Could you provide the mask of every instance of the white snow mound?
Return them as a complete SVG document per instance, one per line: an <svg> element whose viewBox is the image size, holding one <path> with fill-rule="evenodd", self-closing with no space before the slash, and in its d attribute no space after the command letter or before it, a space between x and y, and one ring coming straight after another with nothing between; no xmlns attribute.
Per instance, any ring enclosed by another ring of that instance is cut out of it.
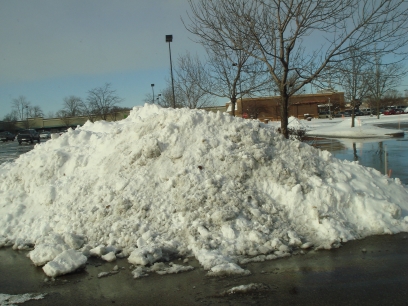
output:
<svg viewBox="0 0 408 306"><path fill-rule="evenodd" d="M355 162L337 160L328 152L319 150L297 141L288 141L274 131L273 127L257 121L231 117L227 114L185 109L165 109L148 104L143 107L135 107L128 118L115 122L88 122L83 126L41 144L12 162L0 165L0 240L3 245L35 245L39 250L30 254L37 265L41 265L73 247L78 249L86 242L86 253L103 257L107 252L104 248L120 250L137 265L148 265L177 256L194 255L206 269L218 274L223 267L229 272L247 273L234 265L245 257L279 258L306 244L321 248L337 247L342 242L371 235L408 231L408 192L398 179L390 179L373 169L364 167ZM61 237L63 244L57 247L60 240L45 237Z"/></svg>

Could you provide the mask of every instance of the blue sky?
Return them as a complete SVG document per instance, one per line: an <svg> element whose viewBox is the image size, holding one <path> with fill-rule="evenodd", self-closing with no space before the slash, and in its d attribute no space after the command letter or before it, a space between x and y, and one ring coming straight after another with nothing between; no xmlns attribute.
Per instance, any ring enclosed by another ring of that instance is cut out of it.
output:
<svg viewBox="0 0 408 306"><path fill-rule="evenodd" d="M86 98L88 90L110 83L124 101L120 106L142 105L145 95L152 92L151 83L155 84L155 94L165 87L165 80L170 77L170 65L168 43L165 42L165 35L172 34L171 52L174 66L177 56L188 50L194 54L202 48L191 40L181 21L189 7L185 0L61 0L0 0L0 119L10 112L12 100L23 94L32 105L39 105L46 115L62 108L63 99L71 95Z"/></svg>
<svg viewBox="0 0 408 306"><path fill-rule="evenodd" d="M168 45L165 41L165 35L173 34L171 48L174 65L178 56L186 52L202 54L202 47L191 40L191 35L184 27L180 17L186 18L189 7L187 0L19 0L0 0L0 120L11 111L11 101L20 96L25 96L32 106L40 106L47 117L50 112L54 113L62 108L64 98L73 95L86 99L88 90L110 83L124 101L121 106L131 107L137 105L143 105L145 96L152 92L151 83L155 84L155 95L166 87L166 81L170 76L170 66ZM408 89L406 81L399 89ZM222 104L228 100L218 103Z"/></svg>

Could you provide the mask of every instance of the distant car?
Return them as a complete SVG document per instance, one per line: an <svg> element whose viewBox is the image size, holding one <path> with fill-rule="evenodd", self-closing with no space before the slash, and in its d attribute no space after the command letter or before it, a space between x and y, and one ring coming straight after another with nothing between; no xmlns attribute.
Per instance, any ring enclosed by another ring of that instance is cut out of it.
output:
<svg viewBox="0 0 408 306"><path fill-rule="evenodd" d="M33 129L27 129L19 132L17 136L17 139L20 145L23 142L27 142L34 143L35 139L39 144L40 142L40 135Z"/></svg>
<svg viewBox="0 0 408 306"><path fill-rule="evenodd" d="M384 111L383 114L386 115L394 115L396 114L396 110L394 109L388 109Z"/></svg>
<svg viewBox="0 0 408 306"><path fill-rule="evenodd" d="M40 133L40 138L43 139L50 139L51 137L51 133L46 131L47 132L44 132Z"/></svg>
<svg viewBox="0 0 408 306"><path fill-rule="evenodd" d="M325 118L329 118L330 116L329 112L320 112L319 114L319 118L322 118L320 119Z"/></svg>
<svg viewBox="0 0 408 306"><path fill-rule="evenodd" d="M0 140L4 142L5 142L9 140L14 141L15 139L15 135L7 131L3 132L1 132L0 135Z"/></svg>
<svg viewBox="0 0 408 306"><path fill-rule="evenodd" d="M404 109L397 108L399 109L395 109L395 114L404 114L405 113Z"/></svg>
<svg viewBox="0 0 408 306"><path fill-rule="evenodd" d="M344 112L338 112L336 115L336 117L344 117L342 116L346 117L350 117L351 116L350 112L346 111Z"/></svg>

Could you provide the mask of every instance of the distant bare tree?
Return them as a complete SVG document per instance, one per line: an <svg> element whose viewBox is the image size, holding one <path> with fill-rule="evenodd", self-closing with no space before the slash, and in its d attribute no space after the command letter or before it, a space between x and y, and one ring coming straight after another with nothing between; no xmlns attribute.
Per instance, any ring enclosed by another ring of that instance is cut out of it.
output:
<svg viewBox="0 0 408 306"><path fill-rule="evenodd" d="M72 119L72 116L65 110L58 110L55 115L64 123L66 127L69 127L71 123Z"/></svg>
<svg viewBox="0 0 408 306"><path fill-rule="evenodd" d="M25 96L20 96L17 98L12 100L12 110L16 112L18 116L19 120L23 121L23 120L27 119L29 115L28 111L28 107L29 109L31 103L27 100Z"/></svg>
<svg viewBox="0 0 408 306"><path fill-rule="evenodd" d="M42 110L40 106L31 106L33 107L28 107L28 113L29 117L34 118L39 117L43 117L44 115Z"/></svg>
<svg viewBox="0 0 408 306"><path fill-rule="evenodd" d="M14 121L18 121L18 115L17 111L14 110L12 111L8 114L4 116L3 121L7 121L10 122Z"/></svg>
<svg viewBox="0 0 408 306"><path fill-rule="evenodd" d="M171 81L167 80L166 81L166 87L160 92L161 93L156 95L155 102L157 104L164 108L174 107L173 106L173 94ZM179 88L175 82L175 92L176 108L179 108L184 107L183 98L182 94L180 93ZM143 101L146 103L151 103L153 98L152 97L152 93L147 93Z"/></svg>
<svg viewBox="0 0 408 306"><path fill-rule="evenodd" d="M69 116L74 117L82 115L83 110L83 106L84 104L81 98L76 96L71 95L71 96L64 98L63 103L63 108L62 108L67 116Z"/></svg>
<svg viewBox="0 0 408 306"><path fill-rule="evenodd" d="M56 116L54 112L50 111L48 112L46 117L49 118L54 118Z"/></svg>
<svg viewBox="0 0 408 306"><path fill-rule="evenodd" d="M186 54L178 58L178 66L175 70L175 86L180 97L176 99L177 102L181 98L180 104L184 107L193 109L206 107L214 105L214 100L208 91L204 90L202 86L205 77L201 68L201 64L197 56L193 58L188 52Z"/></svg>
<svg viewBox="0 0 408 306"><path fill-rule="evenodd" d="M380 117L380 108L382 99L388 92L392 91L400 85L402 79L407 73L407 72L403 65L399 62L388 64L383 63L380 55L377 55L374 62L371 66L369 73L367 74L368 78L367 83L368 92L372 99L376 101L376 107L377 119L381 118Z"/></svg>
<svg viewBox="0 0 408 306"><path fill-rule="evenodd" d="M120 112L121 113L130 112L131 109L130 108L122 107L118 107L116 106L112 108L110 114L109 113L109 118L113 121L115 121L123 119L123 117L119 117Z"/></svg>
<svg viewBox="0 0 408 306"><path fill-rule="evenodd" d="M87 117L94 116L99 116L102 120L106 120L112 109L124 100L116 95L116 90L111 89L111 84L105 82L105 86L95 88L88 91L88 95L86 100L87 102L85 106L85 113L89 116Z"/></svg>
<svg viewBox="0 0 408 306"><path fill-rule="evenodd" d="M1 121L1 128L4 130L11 131L9 132L14 132L18 129L16 127L16 123L18 120L18 115L17 111L13 110L8 114L4 116L3 121L2 123Z"/></svg>
<svg viewBox="0 0 408 306"><path fill-rule="evenodd" d="M281 133L288 139L288 116L289 98L295 94L304 86L313 82L317 82L326 67L342 60L342 56L353 50L362 50L367 53L361 55L368 57L374 49L368 48L376 43L378 53L385 54L393 53L402 56L403 47L407 45L408 13L406 1L396 0L276 0L227 0L219 1L197 0L188 0L191 9L189 31L197 37L203 45L218 45L225 49L239 50L264 63L281 96Z"/></svg>
<svg viewBox="0 0 408 306"><path fill-rule="evenodd" d="M244 116L251 119L258 119L259 115L263 112L267 112L267 108L262 105L261 105L255 101L248 101L244 103L243 103L242 107L243 115Z"/></svg>
<svg viewBox="0 0 408 306"><path fill-rule="evenodd" d="M342 55L343 60L334 68L337 72L336 75L338 82L344 90L346 99L350 102L352 111L351 118L351 127L355 127L355 113L356 105L357 101L362 101L367 97L368 93L368 75L369 63L366 58L359 55L360 54L359 50L351 49L350 48L349 53Z"/></svg>

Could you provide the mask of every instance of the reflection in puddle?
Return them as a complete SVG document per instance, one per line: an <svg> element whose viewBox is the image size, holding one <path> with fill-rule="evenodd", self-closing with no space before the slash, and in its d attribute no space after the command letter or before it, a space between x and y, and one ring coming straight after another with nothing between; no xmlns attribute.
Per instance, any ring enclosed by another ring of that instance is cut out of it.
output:
<svg viewBox="0 0 408 306"><path fill-rule="evenodd" d="M391 177L399 177L403 184L408 184L408 160L408 138L406 134L405 137L399 138L375 139L352 139L342 138L338 139L322 138L310 138L305 141L306 143L322 150L326 150L332 153L335 158L352 161L357 161L362 165L373 168Z"/></svg>
<svg viewBox="0 0 408 306"><path fill-rule="evenodd" d="M312 146L313 146L322 150L326 150L332 152L347 150L347 147L338 140L337 139L323 138L315 137L313 138L308 138L304 141Z"/></svg>

